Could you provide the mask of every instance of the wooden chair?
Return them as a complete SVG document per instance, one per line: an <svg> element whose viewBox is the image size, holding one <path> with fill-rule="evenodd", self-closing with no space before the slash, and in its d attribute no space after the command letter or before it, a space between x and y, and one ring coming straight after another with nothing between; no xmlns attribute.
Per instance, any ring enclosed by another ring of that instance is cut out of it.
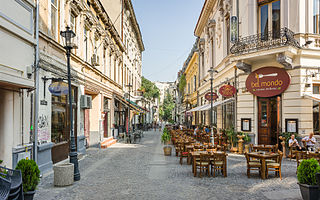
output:
<svg viewBox="0 0 320 200"><path fill-rule="evenodd" d="M181 166L183 162L183 158L189 159L188 158L189 154L190 153L185 150L185 146L184 143L182 143L179 145L179 149L180 161Z"/></svg>
<svg viewBox="0 0 320 200"><path fill-rule="evenodd" d="M268 179L268 172L271 171L275 171L275 175L277 176L278 174L280 178L280 180L282 180L281 171L281 166L283 154L282 152L279 152L279 155L276 163L267 163L266 166L266 174Z"/></svg>
<svg viewBox="0 0 320 200"><path fill-rule="evenodd" d="M308 156L306 151L295 151L296 157L297 167L298 167L303 159L308 159Z"/></svg>
<svg viewBox="0 0 320 200"><path fill-rule="evenodd" d="M196 168L195 175L196 177L197 170L200 169L200 177L202 177L202 171L206 170L207 171L207 175L210 176L209 171L210 159L209 154L204 153L200 153L200 160L198 161L196 161Z"/></svg>
<svg viewBox="0 0 320 200"><path fill-rule="evenodd" d="M218 154L214 153L212 157L214 158L211 161L211 176L213 171L213 175L215 178L215 172L220 170L221 172L222 173L224 169L224 165L227 163L224 163L224 156L222 154Z"/></svg>
<svg viewBox="0 0 320 200"><path fill-rule="evenodd" d="M256 160L250 160L250 158L248 154L246 152L245 155L247 163L247 175L249 179L250 177L250 170L259 170L259 175L261 175L261 165L260 161Z"/></svg>

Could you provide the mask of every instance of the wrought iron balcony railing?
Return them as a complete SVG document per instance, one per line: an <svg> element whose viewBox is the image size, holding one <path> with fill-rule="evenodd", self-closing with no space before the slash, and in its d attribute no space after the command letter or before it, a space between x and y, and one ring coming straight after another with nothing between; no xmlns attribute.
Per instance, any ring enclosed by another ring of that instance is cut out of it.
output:
<svg viewBox="0 0 320 200"><path fill-rule="evenodd" d="M263 33L258 34L245 37L241 38L233 44L233 45L230 49L230 53L237 55L250 53L255 52L260 50L264 50L271 49L284 46L291 46L289 45L299 48L301 48L299 43L294 37L294 32L293 32L287 28L283 28L278 32L274 32L270 31L263 34Z"/></svg>

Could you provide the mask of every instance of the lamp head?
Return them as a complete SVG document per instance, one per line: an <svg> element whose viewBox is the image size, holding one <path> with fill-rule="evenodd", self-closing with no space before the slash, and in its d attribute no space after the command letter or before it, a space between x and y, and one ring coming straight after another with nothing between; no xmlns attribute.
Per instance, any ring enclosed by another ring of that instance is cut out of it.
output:
<svg viewBox="0 0 320 200"><path fill-rule="evenodd" d="M68 49L72 49L73 45L72 47L72 39L77 35L69 28L71 27L67 26L65 31L60 31L60 35L65 39L65 48Z"/></svg>

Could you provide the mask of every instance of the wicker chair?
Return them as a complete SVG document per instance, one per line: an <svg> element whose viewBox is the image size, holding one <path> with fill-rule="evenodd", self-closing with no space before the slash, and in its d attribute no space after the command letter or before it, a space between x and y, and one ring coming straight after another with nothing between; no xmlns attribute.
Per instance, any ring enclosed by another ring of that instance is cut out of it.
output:
<svg viewBox="0 0 320 200"><path fill-rule="evenodd" d="M213 172L213 176L215 177L215 173L220 170L221 172L222 173L224 169L224 165L226 165L226 163L224 163L224 155L213 153L213 159L211 161L211 175Z"/></svg>
<svg viewBox="0 0 320 200"><path fill-rule="evenodd" d="M9 199L13 199L22 200L23 198L23 192L22 179L22 175L20 170L15 170L7 168L0 166L0 172L1 170L0 175L6 179L11 182L10 192L9 195ZM2 173L4 171L7 173Z"/></svg>
<svg viewBox="0 0 320 200"><path fill-rule="evenodd" d="M1 200L5 200L8 199L10 191L11 186L11 182L10 181L6 179L1 176L0 177L0 198Z"/></svg>

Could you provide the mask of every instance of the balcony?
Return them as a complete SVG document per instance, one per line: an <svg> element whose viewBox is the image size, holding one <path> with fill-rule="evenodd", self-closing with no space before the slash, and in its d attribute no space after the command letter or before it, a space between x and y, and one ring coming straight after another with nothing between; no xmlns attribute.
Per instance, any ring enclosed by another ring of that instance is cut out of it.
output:
<svg viewBox="0 0 320 200"><path fill-rule="evenodd" d="M230 52L235 55L240 55L257 52L257 51L266 50L282 47L287 46L292 46L297 48L301 48L299 43L294 37L294 32L293 32L287 28L283 28L278 32L272 32L272 31L262 34L258 34L245 37L241 38L235 43L233 45L230 49Z"/></svg>

